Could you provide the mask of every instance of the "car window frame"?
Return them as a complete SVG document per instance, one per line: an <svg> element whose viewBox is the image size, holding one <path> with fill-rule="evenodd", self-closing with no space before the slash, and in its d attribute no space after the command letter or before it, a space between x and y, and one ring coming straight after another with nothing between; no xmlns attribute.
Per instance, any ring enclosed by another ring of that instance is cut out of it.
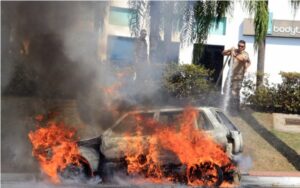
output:
<svg viewBox="0 0 300 188"><path fill-rule="evenodd" d="M205 121L210 125L208 126L212 129L203 129L202 126L200 126L198 121L199 117L196 119L195 120L194 125L197 130L212 131L215 129L215 128L209 117L207 115L205 110L203 109L201 109L197 108L198 113L202 115L204 119L204 121ZM162 113L173 113L171 112L178 113L176 112L180 113L183 113L184 109L180 109L182 108L178 109L170 110L163 109L165 110L160 110L157 118L157 121L160 121L160 117Z"/></svg>
<svg viewBox="0 0 300 188"><path fill-rule="evenodd" d="M213 126L213 124L210 119L207 115L205 111L200 109L198 109L199 115L199 116L202 115L202 116L206 122L207 123L209 124L210 129L206 129L202 128L203 127L199 125L199 121L198 120L200 117L197 118L197 128L205 131L212 131L216 128Z"/></svg>
<svg viewBox="0 0 300 188"><path fill-rule="evenodd" d="M136 115L134 114L149 113L153 113L153 119L157 119L156 118L157 111L137 111L133 112L129 112L125 114L114 123L110 128L105 131L104 130L103 136L107 136L112 134L114 128L116 128L123 120L129 116Z"/></svg>
<svg viewBox="0 0 300 188"><path fill-rule="evenodd" d="M165 113L177 113L182 114L183 113L183 109L173 109L169 110L165 109L164 110L160 110L159 112L156 120L161 123L160 120L162 114ZM194 126L196 126L196 122L194 122Z"/></svg>
<svg viewBox="0 0 300 188"><path fill-rule="evenodd" d="M214 113L216 117L217 120L228 129L231 131L239 131L239 130L232 122L227 116L225 113L219 110L215 110L215 113ZM227 122L227 123L223 120L224 118ZM223 117L219 114L221 114L225 117Z"/></svg>

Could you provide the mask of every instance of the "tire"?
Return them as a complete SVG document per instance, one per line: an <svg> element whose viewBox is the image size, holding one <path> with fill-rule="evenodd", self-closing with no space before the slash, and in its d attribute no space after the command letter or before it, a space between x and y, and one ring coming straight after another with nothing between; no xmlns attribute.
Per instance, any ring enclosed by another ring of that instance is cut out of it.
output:
<svg viewBox="0 0 300 188"><path fill-rule="evenodd" d="M193 165L193 166L189 168L187 177L188 179L188 183L193 185L194 184L199 184L205 186L220 186L223 181L223 172L221 168L218 165L207 161L208 162L203 162L199 164Z"/></svg>
<svg viewBox="0 0 300 188"><path fill-rule="evenodd" d="M84 183L89 180L92 176L92 171L88 163L82 157L80 160L80 165L73 164L69 164L66 168L59 172L59 176L61 181L65 183L72 182L79 182Z"/></svg>

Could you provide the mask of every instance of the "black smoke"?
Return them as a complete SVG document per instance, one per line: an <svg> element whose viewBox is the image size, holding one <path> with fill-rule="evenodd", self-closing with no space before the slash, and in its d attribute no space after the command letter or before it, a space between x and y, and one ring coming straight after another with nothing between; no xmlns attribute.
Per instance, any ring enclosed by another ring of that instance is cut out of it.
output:
<svg viewBox="0 0 300 188"><path fill-rule="evenodd" d="M104 112L96 115L99 123L108 112L102 110L107 106L100 93L92 89L102 84L99 72L102 63L98 57L99 46L98 42L99 34L107 5L107 2L97 2L29 1L12 2L8 1L1 1L1 130L1 154L2 172L30 172L38 170L37 164L31 155L31 147L27 135L29 131L36 129L34 117L39 114L46 114L56 110L62 113L67 112L73 116L80 112L82 117L89 112L81 109L88 101L82 99L88 97L93 92L97 97L92 103ZM85 125L94 121L83 122Z"/></svg>

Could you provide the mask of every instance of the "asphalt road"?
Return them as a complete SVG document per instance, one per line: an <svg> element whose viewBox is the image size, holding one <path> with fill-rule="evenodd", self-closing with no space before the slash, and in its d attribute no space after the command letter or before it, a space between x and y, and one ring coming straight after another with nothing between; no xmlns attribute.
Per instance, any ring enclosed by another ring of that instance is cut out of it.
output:
<svg viewBox="0 0 300 188"><path fill-rule="evenodd" d="M186 187L188 186L179 185L157 184L148 184L134 185L127 183L124 181L119 184L95 184L95 182L91 182L84 184L74 182L65 184L60 184L56 185L41 179L40 175L30 174L1 174L1 187L6 188L79 188L83 187L92 188L107 188L120 187L124 188L131 187L162 187L167 188L182 187ZM277 174L278 175L262 175L264 176L259 175L243 174L241 180L240 187L296 187L300 188L300 175L281 176Z"/></svg>

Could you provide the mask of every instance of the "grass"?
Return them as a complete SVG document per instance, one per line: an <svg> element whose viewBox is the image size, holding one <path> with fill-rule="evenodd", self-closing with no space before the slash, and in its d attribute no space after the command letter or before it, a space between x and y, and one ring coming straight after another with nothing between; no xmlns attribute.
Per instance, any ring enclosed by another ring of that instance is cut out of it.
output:
<svg viewBox="0 0 300 188"><path fill-rule="evenodd" d="M243 156L250 157L252 163L251 166L244 170L263 171L298 171L282 153L274 143L270 143L270 139L265 138L266 134L267 135L271 136L271 140L275 138L275 140L279 139L283 142L289 147L299 153L300 145L300 133L290 133L280 132L273 129L273 118L271 113L265 113L250 111L245 111L243 116L253 117L256 121L248 121L241 116L232 116L231 118L234 123L238 126L241 131L243 135L244 145L244 149Z"/></svg>
<svg viewBox="0 0 300 188"><path fill-rule="evenodd" d="M276 130L272 130L271 132L283 141L292 148L300 155L300 133L289 133L281 132Z"/></svg>
<svg viewBox="0 0 300 188"><path fill-rule="evenodd" d="M256 112L252 114L254 115L252 116L256 117L259 122L264 122L261 124L265 126L265 128L266 128L277 137L280 139L300 154L300 133L291 133L279 131L274 129L273 126L273 118L271 113L268 113Z"/></svg>

